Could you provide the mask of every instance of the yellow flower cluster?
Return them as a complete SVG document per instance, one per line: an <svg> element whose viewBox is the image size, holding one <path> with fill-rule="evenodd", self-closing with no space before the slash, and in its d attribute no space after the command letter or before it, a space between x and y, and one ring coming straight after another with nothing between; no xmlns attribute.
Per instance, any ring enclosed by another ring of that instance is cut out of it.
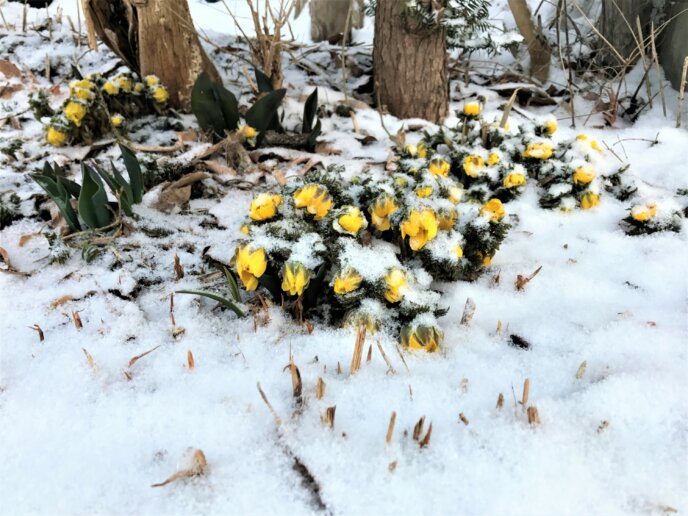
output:
<svg viewBox="0 0 688 516"><path fill-rule="evenodd" d="M263 193L251 202L249 215L252 220L257 221L261 221L270 219L274 217L277 211L278 206L281 204L282 199L280 195L278 195Z"/></svg>
<svg viewBox="0 0 688 516"><path fill-rule="evenodd" d="M314 216L314 220L320 220L328 214L333 205L333 201L325 187L317 184L310 184L301 188L294 193L295 204L296 208L305 208L310 214Z"/></svg>
<svg viewBox="0 0 688 516"><path fill-rule="evenodd" d="M657 212L657 207L655 203L649 203L647 204L634 206L631 210L631 216L635 221L640 222L646 222L650 220L656 216Z"/></svg>
<svg viewBox="0 0 688 516"><path fill-rule="evenodd" d="M265 251L261 248L252 252L247 244L236 249L234 260L235 267L242 283L248 292L256 289L258 285L258 279L264 274L267 267L267 261Z"/></svg>
<svg viewBox="0 0 688 516"><path fill-rule="evenodd" d="M436 237L438 229L438 222L435 214L431 209L427 208L421 211L413 210L409 213L408 218L403 221L400 226L402 238L409 236L409 245L414 252L423 248L428 242Z"/></svg>
<svg viewBox="0 0 688 516"><path fill-rule="evenodd" d="M386 231L390 229L391 225L390 218L399 208L392 197L387 194L381 194L369 208L369 212L371 216L371 223L380 231Z"/></svg>

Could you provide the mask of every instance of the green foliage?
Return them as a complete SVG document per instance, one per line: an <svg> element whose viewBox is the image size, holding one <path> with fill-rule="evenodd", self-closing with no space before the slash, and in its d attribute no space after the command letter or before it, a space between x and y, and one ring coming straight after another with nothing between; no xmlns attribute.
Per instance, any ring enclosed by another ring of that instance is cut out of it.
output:
<svg viewBox="0 0 688 516"><path fill-rule="evenodd" d="M191 101L191 108L198 121L199 125L203 131L211 131L216 138L222 138L229 132L236 130L240 119L237 99L231 92L218 83L212 81L206 72L202 72L197 79L192 90Z"/></svg>
<svg viewBox="0 0 688 516"><path fill-rule="evenodd" d="M79 185L64 177L64 171L57 163L53 166L46 162L42 173L31 175L32 179L40 186L44 189L57 206L68 225L71 231L79 231L81 228L77 214L72 204L72 198L78 198L81 188Z"/></svg>
<svg viewBox="0 0 688 516"><path fill-rule="evenodd" d="M277 113L278 108L279 108L286 93L286 89L280 89L268 92L258 99L254 105L246 112L245 119L248 126L252 127L258 132L257 143L260 143L265 133L268 129L278 131L282 130Z"/></svg>
<svg viewBox="0 0 688 516"><path fill-rule="evenodd" d="M78 202L79 215L89 229L96 229L104 227L108 225L112 222L112 213L109 209L106 191L100 178L95 170L82 162L82 184Z"/></svg>
<svg viewBox="0 0 688 516"><path fill-rule="evenodd" d="M214 300L232 311L238 316L243 318L247 316L248 312L246 308L242 303L240 292L236 280L230 270L223 268L223 270L230 296L226 297L214 292L194 289L174 291L178 294L187 294L196 295Z"/></svg>

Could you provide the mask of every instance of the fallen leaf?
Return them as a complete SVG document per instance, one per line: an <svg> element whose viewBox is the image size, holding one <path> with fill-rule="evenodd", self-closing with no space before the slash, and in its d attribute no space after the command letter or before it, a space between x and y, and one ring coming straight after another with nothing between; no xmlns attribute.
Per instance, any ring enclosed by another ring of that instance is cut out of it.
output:
<svg viewBox="0 0 688 516"><path fill-rule="evenodd" d="M21 72L19 68L14 64L8 60L0 60L0 73L4 75L8 79L21 77Z"/></svg>
<svg viewBox="0 0 688 516"><path fill-rule="evenodd" d="M189 467L179 470L162 482L151 485L151 487L161 487L180 479L193 477L195 476L199 476L205 473L207 469L207 463L206 458L202 450L196 449L191 458Z"/></svg>

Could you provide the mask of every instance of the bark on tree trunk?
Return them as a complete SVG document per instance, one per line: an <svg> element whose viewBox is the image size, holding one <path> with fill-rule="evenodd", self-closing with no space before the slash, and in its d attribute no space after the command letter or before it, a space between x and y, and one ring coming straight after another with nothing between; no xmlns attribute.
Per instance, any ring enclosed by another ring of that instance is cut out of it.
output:
<svg viewBox="0 0 688 516"><path fill-rule="evenodd" d="M158 76L170 93L169 103L172 107L189 110L191 90L198 75L205 70L213 80L220 81L219 74L201 47L188 7L187 0L82 0L87 22L102 40L136 72L142 75L153 74Z"/></svg>
<svg viewBox="0 0 688 516"><path fill-rule="evenodd" d="M414 26L414 22L403 15L403 2L399 0L378 0L376 9L373 58L376 90L381 104L386 107L391 114L403 118L422 118L438 123L447 115L449 92L447 63L446 36L444 29L424 30Z"/></svg>
<svg viewBox="0 0 688 516"><path fill-rule="evenodd" d="M551 48L542 33L540 29L536 27L528 6L526 0L507 0L513 15L518 29L527 44L530 60L530 75L541 83L548 81L551 55Z"/></svg>
<svg viewBox="0 0 688 516"><path fill-rule="evenodd" d="M651 17L653 3L645 0L603 0L601 15L597 25L600 32L624 59L628 59L635 51L635 59L639 57L636 40L638 38L636 20L639 16L645 36L649 33L649 24ZM600 43L604 62L610 65L615 66L619 64L619 60L615 53L608 48L604 43Z"/></svg>

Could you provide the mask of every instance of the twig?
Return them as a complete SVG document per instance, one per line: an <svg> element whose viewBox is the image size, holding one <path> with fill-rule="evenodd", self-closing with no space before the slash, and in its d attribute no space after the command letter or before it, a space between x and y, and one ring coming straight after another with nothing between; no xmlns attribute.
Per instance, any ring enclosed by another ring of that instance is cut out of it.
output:
<svg viewBox="0 0 688 516"><path fill-rule="evenodd" d="M686 56L683 67L682 72L682 76L680 84L678 101L678 105L676 127L679 128L681 127L681 122L684 98L687 81L688 67L688 56Z"/></svg>

